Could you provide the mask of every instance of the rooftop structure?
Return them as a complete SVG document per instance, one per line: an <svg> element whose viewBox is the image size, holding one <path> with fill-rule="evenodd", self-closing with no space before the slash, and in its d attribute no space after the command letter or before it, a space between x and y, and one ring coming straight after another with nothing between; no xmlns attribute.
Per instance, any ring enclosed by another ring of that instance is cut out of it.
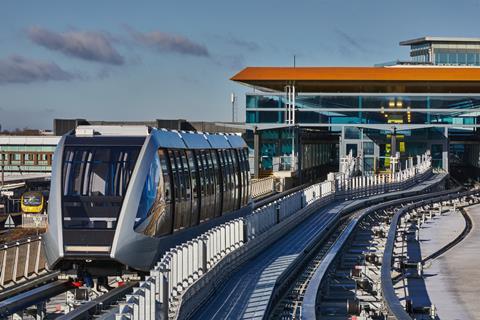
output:
<svg viewBox="0 0 480 320"><path fill-rule="evenodd" d="M401 46L411 46L410 56L414 62L429 63L436 65L476 66L480 66L480 38L450 37L432 37L428 36L399 42Z"/></svg>

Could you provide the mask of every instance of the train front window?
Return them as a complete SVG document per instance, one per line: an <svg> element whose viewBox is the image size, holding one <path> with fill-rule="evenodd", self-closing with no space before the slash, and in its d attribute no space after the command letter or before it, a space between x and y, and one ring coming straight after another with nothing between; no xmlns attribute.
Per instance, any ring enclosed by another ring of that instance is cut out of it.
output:
<svg viewBox="0 0 480 320"><path fill-rule="evenodd" d="M111 146L76 146L74 147L65 147L63 162L63 220L65 228L111 229L115 228L121 205L139 153L140 147Z"/></svg>
<svg viewBox="0 0 480 320"><path fill-rule="evenodd" d="M25 193L23 196L23 204L27 206L38 206L42 204L42 196L41 194L31 193Z"/></svg>

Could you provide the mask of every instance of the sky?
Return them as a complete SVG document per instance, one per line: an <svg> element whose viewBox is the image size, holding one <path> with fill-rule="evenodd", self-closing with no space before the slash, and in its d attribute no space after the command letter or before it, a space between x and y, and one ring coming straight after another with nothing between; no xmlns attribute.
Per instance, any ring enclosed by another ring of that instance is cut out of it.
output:
<svg viewBox="0 0 480 320"><path fill-rule="evenodd" d="M2 0L0 4L0 123L4 129L27 128L52 129L52 118L83 118L93 120L134 120L177 119L219 121L231 121L231 92L238 96L238 120L244 120L245 92L252 90L228 80L246 66L291 66L296 55L296 66L370 66L376 63L408 58L408 48L398 46L399 41L425 36L449 36L480 37L480 0L405 0L401 1L383 0L251 1L184 1L112 1L108 0L56 1Z"/></svg>

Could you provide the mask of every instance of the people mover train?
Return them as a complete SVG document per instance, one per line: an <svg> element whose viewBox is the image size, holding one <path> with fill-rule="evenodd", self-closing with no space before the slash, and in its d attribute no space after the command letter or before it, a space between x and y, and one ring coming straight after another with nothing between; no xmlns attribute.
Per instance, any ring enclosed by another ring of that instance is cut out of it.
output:
<svg viewBox="0 0 480 320"><path fill-rule="evenodd" d="M120 275L128 271L148 271L167 250L204 232L213 226L249 213L252 209L249 192L249 170L247 145L239 135L229 134L210 134L162 130L140 126L79 126L76 130L62 137L54 154L48 212L48 230L43 239L49 268L88 274L94 276Z"/></svg>

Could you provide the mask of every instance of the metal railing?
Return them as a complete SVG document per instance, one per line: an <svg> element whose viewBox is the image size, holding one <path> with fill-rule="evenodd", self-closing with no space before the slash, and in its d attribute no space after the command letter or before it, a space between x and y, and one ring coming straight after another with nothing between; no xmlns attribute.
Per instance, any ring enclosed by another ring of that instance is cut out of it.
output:
<svg viewBox="0 0 480 320"><path fill-rule="evenodd" d="M18 283L21 280L27 280L36 276L41 272L45 270L46 261L40 235L35 237L31 237L3 245L0 249L0 286L4 288L12 284Z"/></svg>
<svg viewBox="0 0 480 320"><path fill-rule="evenodd" d="M353 199L357 197L363 197L383 193L397 191L414 185L417 181L425 178L425 176L432 174L431 158L428 152L418 157L415 167L411 162L410 166L403 170L389 174L379 174L367 176L358 176L349 178L345 175L339 175L336 179L336 188L337 196L345 197L345 199Z"/></svg>
<svg viewBox="0 0 480 320"><path fill-rule="evenodd" d="M251 182L251 195L253 199L266 195L267 195L275 191L275 181L273 177L266 177L268 178L256 179L252 179Z"/></svg>
<svg viewBox="0 0 480 320"><path fill-rule="evenodd" d="M248 251L255 247L262 248L267 242L265 237L280 232L285 232L305 218L311 208L328 203L338 196L350 199L406 188L412 185L421 178L432 173L430 157L422 156L422 160L416 165L388 177L375 176L367 177L358 177L334 181L328 180L311 186L303 190L295 192L257 209L250 215L220 225L194 239L176 247L167 252L150 272L150 277L139 288L139 297L128 296L124 305L117 314L117 318L128 317L135 319L149 319L153 306L146 306L146 301L151 298L151 291L154 291L155 301L161 305L160 311L165 319L178 317L180 308L183 300L187 295L190 299L202 285L206 285L212 281L216 281L224 275L223 269L228 269L243 261L239 249L244 248L248 243ZM268 178L258 182L271 186L274 182ZM141 298L143 294L149 298ZM252 182L252 197L254 195ZM205 279L207 274L212 275Z"/></svg>

